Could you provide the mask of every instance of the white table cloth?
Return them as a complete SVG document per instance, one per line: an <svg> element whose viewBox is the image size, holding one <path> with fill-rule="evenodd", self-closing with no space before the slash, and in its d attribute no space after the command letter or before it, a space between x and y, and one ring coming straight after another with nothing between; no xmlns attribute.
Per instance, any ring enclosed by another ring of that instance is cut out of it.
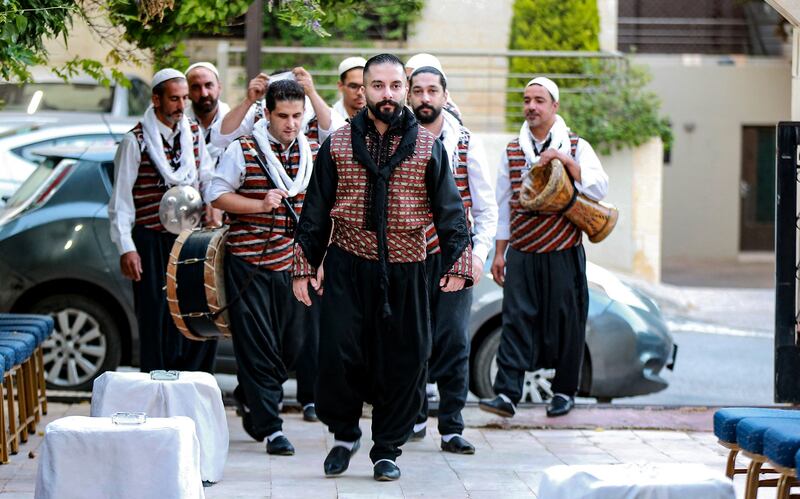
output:
<svg viewBox="0 0 800 499"><path fill-rule="evenodd" d="M229 432L221 392L215 378L210 373L182 371L177 380L167 381L150 380L150 373L128 372L106 372L94 381L91 405L91 415L97 417L107 417L116 412L144 412L150 417L186 416L194 420L200 445L200 462L201 476L204 481L217 482L222 479L229 443Z"/></svg>
<svg viewBox="0 0 800 499"><path fill-rule="evenodd" d="M715 471L702 464L666 464L577 465L559 465L546 469L540 484L538 495L539 499L683 499L692 498L715 499L735 499L733 484L721 471Z"/></svg>
<svg viewBox="0 0 800 499"><path fill-rule="evenodd" d="M204 495L199 466L199 446L193 421L187 417L165 418L148 418L145 423L138 425L122 425L112 423L111 418L96 418L80 416L71 416L56 420L47 425L40 453L36 480L35 499L204 499Z"/></svg>

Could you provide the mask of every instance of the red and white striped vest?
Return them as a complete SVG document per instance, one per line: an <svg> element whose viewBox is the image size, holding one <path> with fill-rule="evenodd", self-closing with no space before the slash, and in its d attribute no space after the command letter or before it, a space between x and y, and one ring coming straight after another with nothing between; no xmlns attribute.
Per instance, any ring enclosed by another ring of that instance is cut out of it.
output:
<svg viewBox="0 0 800 499"><path fill-rule="evenodd" d="M451 167L457 187L462 198L467 218L468 224L470 219L470 210L472 206L471 194L469 189L468 168L468 155L470 136L470 131L461 125L459 140L456 147L457 161L455 165ZM439 241L435 230L435 226L431 222L426 229L427 254L431 254L440 253ZM448 158L450 161L454 158Z"/></svg>
<svg viewBox="0 0 800 499"><path fill-rule="evenodd" d="M227 246L230 253L250 263L271 271L283 271L291 269L295 228L286 208L282 205L269 213L241 214L229 214L231 220ZM268 190L276 187L265 175L255 158L255 139L249 135L238 138L245 160L245 178L236 193L249 198L263 199ZM290 177L294 178L298 172L300 156L299 146L296 140L290 149L288 162L283 165ZM300 193L290 200L295 212L300 216L305 193ZM315 141L308 141L312 154L315 159L319 146ZM282 160L280 145L271 142L273 153Z"/></svg>
<svg viewBox="0 0 800 499"><path fill-rule="evenodd" d="M389 180L387 231L389 258L389 263L417 262L424 261L426 256L425 229L430 221L430 208L426 183L426 172L436 138L429 132L420 126L414 153L395 168ZM330 213L334 223L333 243L350 253L366 259L378 260L376 231L366 229L369 223L366 219L368 201L367 196L369 182L367 169L354 158L351 141L351 125L347 124L333 133L330 139L331 156L336 165L338 180L335 203ZM395 151L401 140L401 136L393 135L390 150Z"/></svg>
<svg viewBox="0 0 800 499"><path fill-rule="evenodd" d="M511 233L509 243L515 250L531 253L543 253L562 250L581 244L582 240L582 232L563 215L540 215L523 209L519 203L519 195L523 179L529 168L518 138L511 141L508 145L506 151L508 161L512 195L510 202L511 213L510 228ZM576 152L578 136L570 133L571 145L571 153L574 158Z"/></svg>
<svg viewBox="0 0 800 499"><path fill-rule="evenodd" d="M141 158L137 177L132 188L132 192L135 209L135 224L150 229L165 232L167 231L160 222L158 212L161 199L168 188L157 168L153 163L144 144L143 129L140 121L132 130L137 140L141 154ZM196 165L198 169L200 165L199 150L200 141L202 137L199 126L195 121L190 121L190 125L193 139L193 147ZM172 149L171 145L165 145L165 154L168 162L171 162L174 155L181 152Z"/></svg>

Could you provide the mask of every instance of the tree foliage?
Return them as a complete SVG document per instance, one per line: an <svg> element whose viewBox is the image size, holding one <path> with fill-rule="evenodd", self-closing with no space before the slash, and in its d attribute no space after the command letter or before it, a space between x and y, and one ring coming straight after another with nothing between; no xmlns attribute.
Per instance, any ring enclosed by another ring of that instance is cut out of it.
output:
<svg viewBox="0 0 800 499"><path fill-rule="evenodd" d="M48 55L44 44L47 39L63 38L66 44L75 17L85 21L94 32L98 41L110 49L108 60L100 62L78 56L60 67L52 67L54 71L66 78L81 70L103 82L110 80L104 70L107 65L113 68L124 62L138 63L151 62L159 66L174 65L180 67L187 63L183 51L183 41L192 33L216 34L226 32L231 21L245 13L252 0L4 0L0 5L0 74L4 79L31 80L30 66L48 64ZM266 0L266 6L282 22L318 36L327 36L321 22L325 14L317 0ZM148 50L152 58L149 62L140 60L137 49ZM112 69L112 78L124 81L121 73Z"/></svg>
<svg viewBox="0 0 800 499"><path fill-rule="evenodd" d="M600 152L607 153L615 149L641 145L654 136L659 136L668 147L672 136L668 121L659 114L660 103L656 95L646 90L649 77L645 69L632 67L626 59L532 57L511 57L509 63L510 73L509 86L521 94L527 82L533 75L547 74L563 89L559 112L573 130L592 143ZM599 17L596 0L514 0L509 48L519 50L566 51L599 51ZM509 131L519 128L519 101L510 97L507 109Z"/></svg>

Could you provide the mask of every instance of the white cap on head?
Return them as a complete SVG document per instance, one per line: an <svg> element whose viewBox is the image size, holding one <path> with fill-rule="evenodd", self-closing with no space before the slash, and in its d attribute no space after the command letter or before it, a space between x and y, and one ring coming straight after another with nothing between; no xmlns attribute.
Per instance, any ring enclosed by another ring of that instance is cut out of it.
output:
<svg viewBox="0 0 800 499"><path fill-rule="evenodd" d="M153 76L151 84L151 88L154 88L160 84L168 80L179 78L185 79L185 75L181 72L175 69L171 68L166 68L159 71Z"/></svg>
<svg viewBox="0 0 800 499"><path fill-rule="evenodd" d="M430 54L425 53L421 53L415 55L408 59L406 63L406 68L416 69L422 67L432 67L444 74L442 66L439 60L434 56Z"/></svg>
<svg viewBox="0 0 800 499"><path fill-rule="evenodd" d="M357 57L349 57L345 59L339 64L338 69L338 73L340 77L345 73L352 69L359 68L363 68L367 62L365 58L356 56Z"/></svg>
<svg viewBox="0 0 800 499"><path fill-rule="evenodd" d="M217 78L219 81L219 73L216 67L212 63L208 62L198 62L189 66L185 72L186 77L193 70L197 68L203 68L208 70L212 72Z"/></svg>
<svg viewBox="0 0 800 499"><path fill-rule="evenodd" d="M546 77L541 76L532 79L527 83L526 88L532 85L538 85L542 86L547 89L551 96L555 102L559 102L559 89L556 83L550 79Z"/></svg>

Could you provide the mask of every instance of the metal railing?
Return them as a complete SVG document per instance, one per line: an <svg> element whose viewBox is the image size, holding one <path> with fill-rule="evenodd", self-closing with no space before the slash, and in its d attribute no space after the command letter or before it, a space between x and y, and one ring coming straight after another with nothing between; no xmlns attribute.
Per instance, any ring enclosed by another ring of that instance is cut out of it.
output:
<svg viewBox="0 0 800 499"><path fill-rule="evenodd" d="M503 132L509 123L517 123L522 119L521 100L525 82L534 76L545 75L557 81L561 86L562 94L597 91L609 83L609 73L601 68L626 64L627 60L618 52L545 51L457 49L424 49L440 59L448 78L448 89L453 100L460 108L466 125L477 132ZM304 66L314 77L316 89L332 104L335 99L338 61L352 55L367 57L386 52L392 53L404 60L424 50L403 48L350 47L265 47L261 49L264 72L292 65L293 61L304 61ZM246 86L244 70L245 46L222 41L217 44L217 64L226 87L228 98L235 95L241 96ZM572 61L571 67L579 71L544 71L539 73L509 72L511 58L529 59L543 64L542 68L564 68L564 61Z"/></svg>

